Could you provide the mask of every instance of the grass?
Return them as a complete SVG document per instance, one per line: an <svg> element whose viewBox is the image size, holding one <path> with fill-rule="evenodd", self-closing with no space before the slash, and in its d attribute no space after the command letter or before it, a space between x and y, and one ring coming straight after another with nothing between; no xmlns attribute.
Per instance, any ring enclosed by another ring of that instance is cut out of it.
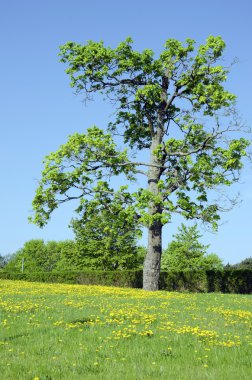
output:
<svg viewBox="0 0 252 380"><path fill-rule="evenodd" d="M252 339L251 334L251 295L198 294L158 292L154 293L135 289L57 284L28 283L20 281L0 280L0 352L1 358L0 371L2 380L57 380L94 379L125 380L160 379L170 380L239 379L245 380L251 378L252 365L251 360Z"/></svg>

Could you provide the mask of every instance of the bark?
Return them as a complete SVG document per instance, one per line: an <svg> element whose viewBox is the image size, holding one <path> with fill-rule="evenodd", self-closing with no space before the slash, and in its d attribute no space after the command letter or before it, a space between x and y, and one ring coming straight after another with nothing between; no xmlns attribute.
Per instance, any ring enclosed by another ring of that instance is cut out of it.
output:
<svg viewBox="0 0 252 380"><path fill-rule="evenodd" d="M161 159L154 153L157 148L163 142L164 132L164 120L168 107L172 104L174 97L171 98L169 102L167 102L167 92L169 85L169 80L167 76L162 76L162 89L161 100L158 111L158 122L155 128L151 127L152 142L150 150L150 165L148 175L148 188L151 193L158 196L160 191L158 185L162 172L162 166L164 165L166 157L165 153ZM143 269L143 289L148 290L158 290L159 284L162 249L162 223L160 218L156 218L151 224L148 229L148 246ZM153 216L155 215L161 217L163 209L161 204L152 203L149 208L149 215Z"/></svg>
<svg viewBox="0 0 252 380"><path fill-rule="evenodd" d="M160 268L162 249L162 225L161 221L157 219L148 227L148 244L147 253L144 261L143 274L143 289L148 290L158 290L159 279L160 273ZM161 142L162 140L162 132L160 129L153 138L151 149L151 154L150 163L153 165L158 165L149 168L148 179L148 189L155 195L159 195L158 183L161 173L161 168L157 167L161 164L158 159L154 153L154 151ZM149 212L150 216L159 214L161 216L162 212L162 208L160 204L150 204Z"/></svg>
<svg viewBox="0 0 252 380"><path fill-rule="evenodd" d="M158 290L159 285L160 269L161 258L162 250L162 225L158 220L154 224L149 227L148 234L148 247L147 252L144 263L143 276L143 289L148 290Z"/></svg>

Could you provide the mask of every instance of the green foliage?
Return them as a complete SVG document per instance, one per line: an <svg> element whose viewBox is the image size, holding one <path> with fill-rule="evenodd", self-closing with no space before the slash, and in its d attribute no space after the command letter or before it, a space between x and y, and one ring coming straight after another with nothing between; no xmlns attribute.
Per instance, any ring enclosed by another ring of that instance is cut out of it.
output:
<svg viewBox="0 0 252 380"><path fill-rule="evenodd" d="M236 293L245 294L252 294L252 270L231 270L225 269L223 270L211 270L191 271L191 270L168 272L161 272L160 284L160 288L172 291L208 292Z"/></svg>
<svg viewBox="0 0 252 380"><path fill-rule="evenodd" d="M177 271L192 270L196 271L201 270L215 269L219 270L223 268L222 260L215 254L207 254L207 251L210 245L204 245L198 240L202 237L197 229L197 225L190 227L186 227L183 223L179 229L179 233L173 236L175 239L169 244L166 250L164 250L161 265L162 270L169 271Z"/></svg>
<svg viewBox="0 0 252 380"><path fill-rule="evenodd" d="M250 258L247 258L243 260L239 263L235 264L231 266L230 265L228 266L229 268L240 269L247 269L252 270L252 257L248 257Z"/></svg>
<svg viewBox="0 0 252 380"><path fill-rule="evenodd" d="M45 225L50 216L51 212L60 204L69 200L85 198L94 194L98 197L114 192L109 188L108 182L100 180L105 176L118 175L124 170L119 166L121 162L127 166L127 159L126 152L118 152L110 135L95 127L88 129L87 135L76 133L69 138L68 142L60 147L58 151L47 156L44 162L45 166L40 184L38 188L33 202L33 206L36 213L33 221L41 227ZM128 167L124 171L127 178L134 179L129 173ZM121 189L121 197L125 196L126 200L129 195L124 193L123 188ZM58 194L62 199L55 198ZM81 194L75 194L79 190Z"/></svg>
<svg viewBox="0 0 252 380"><path fill-rule="evenodd" d="M5 279L22 280L36 282L63 283L75 284L98 285L114 286L125 287L134 287L138 288L142 287L142 270L119 270L115 271L89 270L80 271L74 270L70 270L47 272L29 272L19 273L5 269L4 271L1 271L0 276L1 279Z"/></svg>
<svg viewBox="0 0 252 380"><path fill-rule="evenodd" d="M142 267L145 249L136 245L135 230L133 229L127 233L121 230L116 231L122 235L118 239L113 225L110 231L103 231L109 226L103 220L94 218L92 221L87 222L84 229L82 228L83 220L77 220L73 221L74 227L76 234L76 241L69 240L56 242L57 241L48 241L45 244L43 240L37 239L26 242L22 248L12 255L4 267L5 270L13 272L21 273L22 269L25 274L37 272L54 272L97 269L107 270L124 269L134 269ZM102 224L95 224L99 222Z"/></svg>
<svg viewBox="0 0 252 380"><path fill-rule="evenodd" d="M95 201L83 204L82 207L80 218L72 221L72 226L75 234L77 255L75 259L77 269L83 268L109 270L120 269L135 269L143 264L143 255L137 246L137 238L141 235L141 231L137 226L136 216L134 212L130 213L125 210L124 204L117 197L113 199L107 194L105 202Z"/></svg>
<svg viewBox="0 0 252 380"><path fill-rule="evenodd" d="M71 86L88 99L95 92L101 93L118 103L115 120L110 125L110 131L118 130L130 147L151 148L151 153L156 159L158 186L159 191L154 194L153 188L149 192L148 203L144 195L145 189L139 189L137 193L131 194L123 189L118 192L127 204L133 205L140 216L139 221L146 225L153 223L153 218L148 209L149 202L161 205L163 223L169 221L174 210L189 219L197 218L217 226L221 207L216 203L210 203L206 191L220 185L229 186L239 178L237 173L242 166L242 159L246 154L246 149L249 143L244 137L227 140L226 136L239 128L238 122L233 110L235 96L226 91L223 86L229 71L217 63L226 45L221 38L210 36L204 45L200 45L195 54L195 41L187 38L185 48L182 43L173 39L166 40L165 48L158 59L154 59L154 52L148 49L140 53L133 50L131 38L128 38L114 49L104 46L103 42L88 41L85 46L70 41L61 47L61 61L68 64L67 72L71 79ZM72 199L83 199L87 201L95 194L100 197L105 193L114 191L104 179L124 173L127 180L133 181L137 174L144 174L140 167L151 167L151 163L131 160L126 150L122 152L118 149L111 135L96 127L88 129L87 134L75 134L57 151L46 157L42 178L33 202L35 214L33 221L40 226L46 225L52 211L62 203ZM159 142L153 150L151 145L159 133ZM221 128L221 122L226 114L225 128ZM212 127L208 124L212 118ZM197 197L190 197L193 192ZM222 113L221 119L217 111Z"/></svg>
<svg viewBox="0 0 252 380"><path fill-rule="evenodd" d="M0 269L4 268L7 264L8 260L8 257L5 257L0 254Z"/></svg>
<svg viewBox="0 0 252 380"><path fill-rule="evenodd" d="M50 241L46 243L41 239L35 239L26 242L22 248L12 255L9 261L6 266L6 270L21 272L23 266L24 273L52 271L57 268L58 263L63 260L64 254L67 250L69 253L73 250L74 243L70 241L58 242L54 241Z"/></svg>
<svg viewBox="0 0 252 380"><path fill-rule="evenodd" d="M8 270L21 271L22 265L22 261L25 262L25 266L28 271L32 272L41 270L41 271L45 270L43 267L45 263L46 250L43 239L35 239L29 241L25 243L23 248L18 250L12 257L8 264L6 268Z"/></svg>
<svg viewBox="0 0 252 380"><path fill-rule="evenodd" d="M99 92L111 97L113 96L119 101L118 116L112 127L125 124L127 128L124 136L126 141L133 145L137 144L140 149L150 145L152 137L149 121L154 125L158 125L160 103L166 101L164 97L164 82L168 82L176 89L175 96L180 97L189 96L193 104L193 111L203 110L205 114L213 115L214 111L231 104L235 97L223 88L222 84L226 79L228 71L220 65L214 65L221 56L225 47L224 41L219 37L210 36L207 40L205 45L200 46L197 53L193 56L195 41L187 38L185 48L180 41L173 39L168 39L165 44L165 48L158 59L154 59L154 52L146 48L142 53L132 50L132 39L128 38L114 49L105 47L103 43L90 41L84 46L70 41L61 47L61 61L68 64L67 72L71 79L71 86L88 97L95 92ZM168 121L178 113L179 109L171 103L165 111L164 121ZM172 90L165 88L170 96Z"/></svg>
<svg viewBox="0 0 252 380"><path fill-rule="evenodd" d="M56 242L56 246L57 258L53 267L51 270L54 271L75 270L76 268L76 260L77 250L75 241L71 240L68 240L64 241L60 241ZM48 245L52 242L48 242L47 245Z"/></svg>

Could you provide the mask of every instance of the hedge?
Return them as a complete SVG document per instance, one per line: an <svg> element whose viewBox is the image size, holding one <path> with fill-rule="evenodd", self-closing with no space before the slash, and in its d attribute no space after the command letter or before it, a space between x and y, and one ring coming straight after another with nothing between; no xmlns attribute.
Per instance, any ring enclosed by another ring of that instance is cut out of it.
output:
<svg viewBox="0 0 252 380"><path fill-rule="evenodd" d="M171 291L180 291L203 292L216 292L229 293L252 294L252 270L244 269L226 269L224 270L191 271L171 272L161 272L160 281L160 289L163 289Z"/></svg>
<svg viewBox="0 0 252 380"><path fill-rule="evenodd" d="M191 271L169 272L161 272L159 288L163 290L172 291L207 292L237 293L244 294L252 294L252 270L246 269L226 269L221 271L207 270L209 271ZM0 273L0 278L5 279L33 281L41 282L62 283L96 285L142 288L142 270L114 271L81 271L47 272L25 273L9 272L2 270Z"/></svg>
<svg viewBox="0 0 252 380"><path fill-rule="evenodd" d="M3 271L0 271L0 279L4 279L21 280L37 282L63 283L74 284L97 285L142 288L142 270L108 271L101 271L91 270L89 271L77 271L43 272L34 272L30 273L26 272L22 273Z"/></svg>

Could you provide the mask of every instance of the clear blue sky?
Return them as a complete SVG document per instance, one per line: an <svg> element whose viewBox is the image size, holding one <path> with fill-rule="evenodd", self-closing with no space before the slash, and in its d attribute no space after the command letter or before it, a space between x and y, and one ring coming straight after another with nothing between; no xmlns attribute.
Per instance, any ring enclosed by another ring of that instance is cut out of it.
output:
<svg viewBox="0 0 252 380"><path fill-rule="evenodd" d="M46 240L60 240L72 238L72 232L68 228L68 224L73 214L73 205L64 206L55 213L47 227L42 230L28 223L27 219L31 211L31 204L42 167L42 158L66 141L67 136L76 131L81 132L93 124L105 128L111 109L109 105L101 102L97 104L92 103L85 107L80 98L73 95L63 63L59 63L58 46L68 41L84 43L89 39L102 40L113 47L130 34L134 40L136 49L151 48L157 52L161 50L166 39L172 37L182 41L189 37L202 44L208 35L222 35L227 45L225 59L228 63L235 57L239 58L239 64L234 66L227 85L229 90L238 96L238 107L243 119L252 126L252 105L251 101L252 73L251 25L252 3L248 0L242 0L234 3L225 0L199 1L194 0L174 2L165 0L148 1L144 0L122 2L109 0L105 1L61 0L7 0L0 3L0 20L1 60L0 81L1 85L0 118L1 127L0 148L1 193L0 200L0 254L4 255L15 251L23 245L25 241L35 238L42 238ZM216 253L227 262L234 263L252 255L252 168L250 164L244 171L241 184L235 188L241 193L242 204L222 217L223 224L216 235L205 232L203 242L211 244L211 251ZM165 246L175 232L180 221L175 220L174 224L169 225L164 234Z"/></svg>

